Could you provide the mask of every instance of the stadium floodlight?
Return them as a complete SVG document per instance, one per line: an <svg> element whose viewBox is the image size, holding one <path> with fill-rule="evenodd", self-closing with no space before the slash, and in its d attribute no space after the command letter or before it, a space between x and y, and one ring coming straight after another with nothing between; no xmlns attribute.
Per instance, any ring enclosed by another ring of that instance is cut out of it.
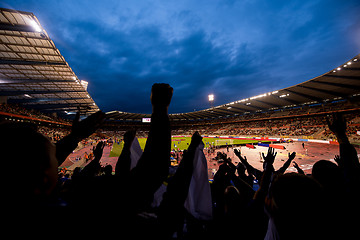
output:
<svg viewBox="0 0 360 240"><path fill-rule="evenodd" d="M80 83L84 88L86 90L87 90L88 84L88 82L84 80L81 80Z"/></svg>
<svg viewBox="0 0 360 240"><path fill-rule="evenodd" d="M214 98L214 94L210 94L209 93L208 98L210 105L210 107L213 107Z"/></svg>
<svg viewBox="0 0 360 240"><path fill-rule="evenodd" d="M30 19L30 23L32 27L33 27L36 32L41 32L42 30L40 26L32 19Z"/></svg>

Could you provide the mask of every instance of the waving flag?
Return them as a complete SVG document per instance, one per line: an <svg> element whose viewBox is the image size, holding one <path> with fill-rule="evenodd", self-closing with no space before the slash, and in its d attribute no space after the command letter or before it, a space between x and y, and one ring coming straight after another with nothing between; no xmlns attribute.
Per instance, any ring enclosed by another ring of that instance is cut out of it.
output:
<svg viewBox="0 0 360 240"><path fill-rule="evenodd" d="M204 145L202 141L197 148L195 154L193 162L194 166L192 178L190 184L188 196L186 200L184 205L188 212L192 214L196 218L200 220L212 220L212 200L211 195L210 184L208 178L208 174L207 161L203 152Z"/></svg>

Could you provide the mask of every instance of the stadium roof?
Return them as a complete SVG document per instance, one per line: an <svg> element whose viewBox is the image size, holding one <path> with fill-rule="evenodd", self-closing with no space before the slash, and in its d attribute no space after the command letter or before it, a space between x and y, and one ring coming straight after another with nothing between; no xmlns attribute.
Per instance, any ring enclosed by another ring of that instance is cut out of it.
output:
<svg viewBox="0 0 360 240"><path fill-rule="evenodd" d="M217 106L204 110L185 113L170 114L170 119L174 121L182 121L210 119L229 117L250 113L281 109L314 104L319 103L330 102L343 99L347 99L360 95L360 54L338 67L320 76L296 85L275 91L265 93L236 101L222 105ZM130 113L118 111L108 112L108 116L114 119L125 120L138 120L142 118L150 117L150 114L144 114Z"/></svg>
<svg viewBox="0 0 360 240"><path fill-rule="evenodd" d="M6 96L9 103L16 103L45 112L56 112L60 115L75 111L79 108L84 113L88 114L99 110L97 106L76 75L69 66L34 14L26 12L0 8L0 97ZM170 114L170 119L174 121L187 121L230 117L250 113L281 109L351 98L360 94L360 53L342 65L322 75L297 85L251 97L203 110L185 113ZM112 119L119 120L138 121L144 118L150 117L150 114L132 113L117 111L111 111L107 116Z"/></svg>
<svg viewBox="0 0 360 240"><path fill-rule="evenodd" d="M69 66L34 14L26 12L0 8L0 97L6 96L9 103L18 103L30 108L39 110L45 112L56 112L61 115L75 111L79 108L84 113L92 113L99 110L97 106L78 78Z"/></svg>

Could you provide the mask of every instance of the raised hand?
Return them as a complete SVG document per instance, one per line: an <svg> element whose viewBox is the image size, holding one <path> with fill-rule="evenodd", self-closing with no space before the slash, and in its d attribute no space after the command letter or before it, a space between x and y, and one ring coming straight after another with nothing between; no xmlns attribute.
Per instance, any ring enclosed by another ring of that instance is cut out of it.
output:
<svg viewBox="0 0 360 240"><path fill-rule="evenodd" d="M234 151L235 155L240 159L242 163L245 162L247 162L246 156L242 157L242 156L239 150L235 148Z"/></svg>
<svg viewBox="0 0 360 240"><path fill-rule="evenodd" d="M344 164L342 159L341 159L339 155L335 155L334 160L338 165L339 167L343 167L343 163Z"/></svg>
<svg viewBox="0 0 360 240"><path fill-rule="evenodd" d="M291 153L288 153L288 160L291 161L295 158L296 154L296 152L292 152L294 153L289 154Z"/></svg>
<svg viewBox="0 0 360 240"><path fill-rule="evenodd" d="M332 119L329 118L331 117L327 117L326 119L329 129L335 134L345 134L346 128L346 123L343 118L343 116L339 113L335 113L332 115Z"/></svg>
<svg viewBox="0 0 360 240"><path fill-rule="evenodd" d="M95 148L93 152L94 154L95 160L100 160L102 156L104 147L105 147L105 143L106 142L100 141Z"/></svg>
<svg viewBox="0 0 360 240"><path fill-rule="evenodd" d="M269 147L266 157L263 152L262 154L263 158L265 162L265 163L270 164L272 165L274 161L277 154L277 152L275 152L274 148Z"/></svg>
<svg viewBox="0 0 360 240"><path fill-rule="evenodd" d="M241 154L239 150L235 148L234 147L234 152L236 156L240 158L241 156Z"/></svg>
<svg viewBox="0 0 360 240"><path fill-rule="evenodd" d="M167 109L171 101L171 100L173 93L173 89L169 84L161 83L157 83L152 85L151 95L150 99L154 109L163 108Z"/></svg>
<svg viewBox="0 0 360 240"><path fill-rule="evenodd" d="M304 172L294 160L293 164L294 168L298 171L299 174L306 174Z"/></svg>
<svg viewBox="0 0 360 240"><path fill-rule="evenodd" d="M335 134L337 139L340 144L347 143L345 144L349 144L349 141L346 135L346 122L343 117L340 113L335 113L332 115L332 119L331 120L328 116L326 119L329 129Z"/></svg>
<svg viewBox="0 0 360 240"><path fill-rule="evenodd" d="M96 129L100 127L105 118L105 114L101 111L98 111L85 119L81 121L79 120L80 118L80 114L79 112L77 113L73 122L71 133L73 136L80 140L88 137L93 133L94 133Z"/></svg>

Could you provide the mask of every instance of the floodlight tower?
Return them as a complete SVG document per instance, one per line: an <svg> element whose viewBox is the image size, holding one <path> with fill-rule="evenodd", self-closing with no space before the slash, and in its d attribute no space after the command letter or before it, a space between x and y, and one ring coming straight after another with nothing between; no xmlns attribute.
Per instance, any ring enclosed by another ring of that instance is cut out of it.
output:
<svg viewBox="0 0 360 240"><path fill-rule="evenodd" d="M209 94L208 96L208 100L210 104L211 109L213 107L214 99L214 94Z"/></svg>

